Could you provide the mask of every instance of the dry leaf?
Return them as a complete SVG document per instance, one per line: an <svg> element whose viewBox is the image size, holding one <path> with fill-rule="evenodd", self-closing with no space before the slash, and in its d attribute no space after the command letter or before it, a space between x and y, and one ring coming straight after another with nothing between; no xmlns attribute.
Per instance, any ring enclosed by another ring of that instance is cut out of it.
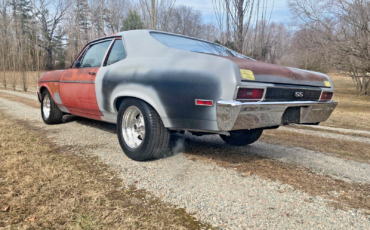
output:
<svg viewBox="0 0 370 230"><path fill-rule="evenodd" d="M1 210L3 212L8 212L10 209L10 205L6 205L8 206L4 206Z"/></svg>

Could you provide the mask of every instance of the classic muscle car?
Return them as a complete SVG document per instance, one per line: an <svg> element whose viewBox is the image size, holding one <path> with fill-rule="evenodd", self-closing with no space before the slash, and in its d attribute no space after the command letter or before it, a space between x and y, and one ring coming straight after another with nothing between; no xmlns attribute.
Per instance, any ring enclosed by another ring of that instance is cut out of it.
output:
<svg viewBox="0 0 370 230"><path fill-rule="evenodd" d="M227 143L233 145L248 145L258 140L264 129L273 129L283 125L296 124L317 124L328 119L338 102L332 101L334 89L330 78L325 74L264 63L249 58L218 44L190 37L150 30L137 30L118 33L92 41L85 46L69 69L48 72L41 76L38 83L38 98L41 103L41 113L43 121L47 124L61 123L64 113L117 124L118 139L124 153L131 159L141 161L161 157L168 149L171 133L187 131L196 135L217 134Z"/></svg>

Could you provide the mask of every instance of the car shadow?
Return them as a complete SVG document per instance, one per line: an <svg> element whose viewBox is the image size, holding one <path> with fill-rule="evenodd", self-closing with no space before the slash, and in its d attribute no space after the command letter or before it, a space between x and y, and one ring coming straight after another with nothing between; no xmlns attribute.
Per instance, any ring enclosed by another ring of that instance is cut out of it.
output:
<svg viewBox="0 0 370 230"><path fill-rule="evenodd" d="M115 124L107 123L108 122L99 121L91 119L81 117L73 115L64 115L63 119L63 123L67 123L76 122L80 124L88 126L93 128L97 128L103 131L105 131L116 134L117 133L116 126Z"/></svg>
<svg viewBox="0 0 370 230"><path fill-rule="evenodd" d="M216 135L194 136L187 132L184 134L171 134L170 149L161 159L154 159L154 161L175 156L176 155L181 153L191 157L198 157L218 160L233 164L249 161L250 162L255 160L268 159L264 157L253 154L252 152L256 152L258 148L252 145L246 146L231 146L223 142L221 138ZM117 133L116 125L101 121L94 120L73 115L65 115L63 118L63 123L70 123L74 122L114 134Z"/></svg>
<svg viewBox="0 0 370 230"><path fill-rule="evenodd" d="M210 135L198 137L199 136L194 136L188 133L182 134L184 135L176 134L171 136L171 150L169 155L166 155L166 157L170 157L182 153L191 158L193 157L198 158L209 159L218 161L222 161L229 164L239 164L245 162L261 161L269 158L261 156L254 154L255 152L264 151L260 147L255 145L241 146L231 146L227 144L217 135Z"/></svg>

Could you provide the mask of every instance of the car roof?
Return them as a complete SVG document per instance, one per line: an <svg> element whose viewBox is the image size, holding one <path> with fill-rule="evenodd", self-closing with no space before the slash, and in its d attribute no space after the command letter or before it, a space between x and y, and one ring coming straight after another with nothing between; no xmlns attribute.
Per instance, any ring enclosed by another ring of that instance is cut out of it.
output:
<svg viewBox="0 0 370 230"><path fill-rule="evenodd" d="M139 36L142 35L147 35L151 33L152 32L166 34L171 35L188 38L191 39L202 41L209 43L214 43L209 41L193 37L167 32L156 30L141 29L137 30L134 30L124 31L109 35L90 41L89 43L94 43L94 42L102 40L111 38L120 37L130 34L131 35L135 34Z"/></svg>

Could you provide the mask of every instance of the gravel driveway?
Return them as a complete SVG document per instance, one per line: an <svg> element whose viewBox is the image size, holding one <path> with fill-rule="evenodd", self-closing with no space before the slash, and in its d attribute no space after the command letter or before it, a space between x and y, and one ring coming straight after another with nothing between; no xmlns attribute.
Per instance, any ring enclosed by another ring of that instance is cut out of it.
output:
<svg viewBox="0 0 370 230"><path fill-rule="evenodd" d="M0 98L0 109L17 119L25 120L32 125L40 128L59 145L69 145L82 147L92 154L98 156L118 170L127 185L135 184L139 188L150 191L163 200L185 208L189 212L193 212L196 217L215 226L230 229L258 228L265 229L315 229L319 228L338 229L370 229L370 218L355 210L342 211L327 205L328 200L321 197L313 197L280 183L263 180L257 176L246 177L231 169L223 168L211 163L190 160L182 153L160 160L141 163L130 160L122 153L116 137L114 125L74 117L70 117L66 123L59 125L47 126L42 122L39 110L24 105L19 103ZM356 181L369 181L370 165L348 161L328 155L299 148L290 148L258 142L255 145L240 150L249 153L253 153L278 159L287 162L306 166L328 174L337 174L341 177ZM219 137L208 136L204 137L191 137L205 144L209 142L220 142Z"/></svg>

